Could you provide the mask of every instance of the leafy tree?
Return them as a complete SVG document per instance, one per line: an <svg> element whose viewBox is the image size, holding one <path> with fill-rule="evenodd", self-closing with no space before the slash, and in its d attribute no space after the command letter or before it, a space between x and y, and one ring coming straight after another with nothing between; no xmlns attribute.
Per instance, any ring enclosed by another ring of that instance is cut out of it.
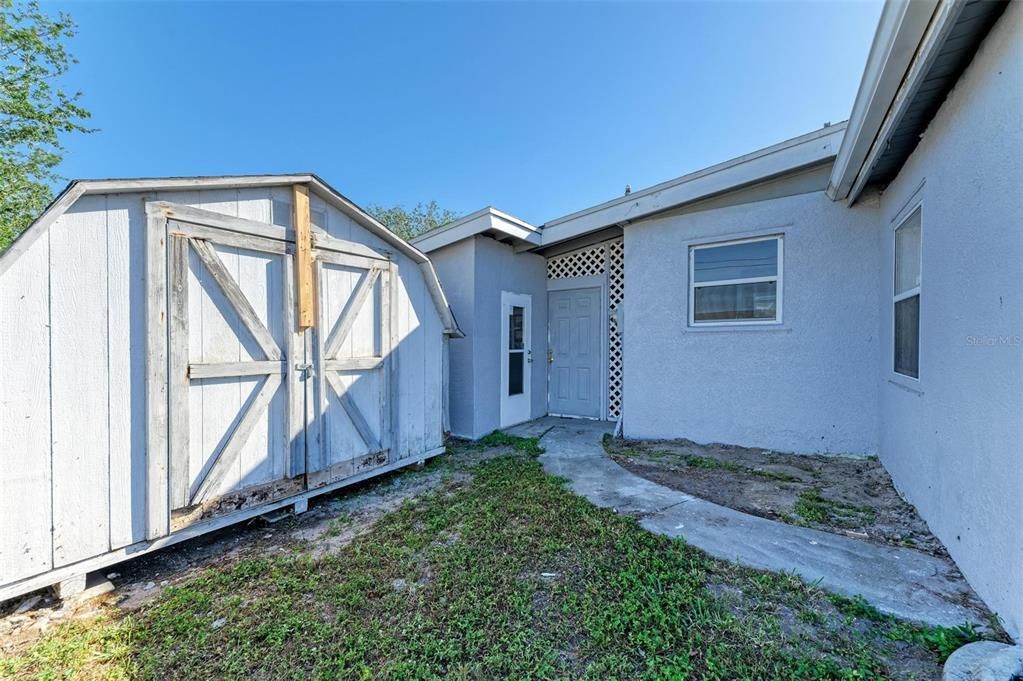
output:
<svg viewBox="0 0 1023 681"><path fill-rule="evenodd" d="M82 122L91 115L77 103L82 93L68 94L55 84L76 61L65 49L64 42L76 34L76 26L68 14L60 13L55 19L42 13L36 0L0 0L0 252L46 207L52 196L51 184L60 179L54 170L64 157L60 137L63 133L92 132Z"/></svg>
<svg viewBox="0 0 1023 681"><path fill-rule="evenodd" d="M396 205L390 208L385 208L379 205L373 204L368 207L368 212L393 232L404 239L409 240L439 226L446 224L458 218L458 214L447 209L441 209L435 200L426 204L419 202L412 210L407 210L401 205Z"/></svg>

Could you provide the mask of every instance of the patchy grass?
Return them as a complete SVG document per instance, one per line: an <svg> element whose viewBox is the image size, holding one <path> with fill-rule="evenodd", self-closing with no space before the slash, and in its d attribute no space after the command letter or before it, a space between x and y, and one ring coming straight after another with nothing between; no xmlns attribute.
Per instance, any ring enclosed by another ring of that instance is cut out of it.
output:
<svg viewBox="0 0 1023 681"><path fill-rule="evenodd" d="M858 679L933 675L942 657L967 631L916 627L879 614L860 601L831 596L791 575L759 572L712 559L682 542L646 532L634 520L593 506L541 470L536 441L494 435L483 446L510 447L516 454L487 460L474 469L471 482L455 481L393 510L341 551L314 559L301 547L282 557L249 559L206 571L165 591L157 601L128 617L60 626L23 654L0 661L0 676L18 678L274 679L409 678L760 679Z"/></svg>
<svg viewBox="0 0 1023 681"><path fill-rule="evenodd" d="M521 437L512 435L499 431L495 431L480 439L477 443L479 447L484 449L494 447L510 447L516 451L532 456L539 456L544 450L539 444L540 437Z"/></svg>
<svg viewBox="0 0 1023 681"><path fill-rule="evenodd" d="M871 507L855 505L824 497L817 488L811 488L800 493L797 499L793 510L798 517L809 523L816 523L842 527L849 527L853 528L873 524L876 517L875 512Z"/></svg>

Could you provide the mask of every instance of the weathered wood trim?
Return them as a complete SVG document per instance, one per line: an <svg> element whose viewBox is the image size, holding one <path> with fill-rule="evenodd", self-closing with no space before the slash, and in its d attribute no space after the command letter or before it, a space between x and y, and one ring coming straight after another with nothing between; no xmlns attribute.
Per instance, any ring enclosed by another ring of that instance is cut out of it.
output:
<svg viewBox="0 0 1023 681"><path fill-rule="evenodd" d="M316 350L320 343L320 323L304 333L304 364L309 367L304 382L306 410L305 417L305 469L307 475L321 466L324 459L325 437L321 422L326 406L326 391L323 378L325 372L322 354Z"/></svg>
<svg viewBox="0 0 1023 681"><path fill-rule="evenodd" d="M257 424L258 419L267 408L271 400L282 382L280 375L272 374L266 377L258 393L241 415L221 448L211 456L206 472L197 483L189 501L190 504L200 503L217 490L227 474L229 466L236 461L241 448Z"/></svg>
<svg viewBox="0 0 1023 681"><path fill-rule="evenodd" d="M300 329L311 328L315 323L314 292L314 279L315 273L313 268L310 205L308 187L297 183L293 187L293 224L295 232L296 255L295 260L297 311L297 322Z"/></svg>
<svg viewBox="0 0 1023 681"><path fill-rule="evenodd" d="M272 336L260 319L243 292L208 241L190 239L190 243L242 321L264 353L268 360L281 360L281 352Z"/></svg>
<svg viewBox="0 0 1023 681"><path fill-rule="evenodd" d="M146 538L153 539L165 535L169 529L170 510L168 500L168 401L167 386L168 368L167 345L167 306L166 273L167 255L166 232L167 221L162 215L148 213L145 240L146 255L145 261L147 314L146 321L146 371L147 495L146 499L147 521Z"/></svg>
<svg viewBox="0 0 1023 681"><path fill-rule="evenodd" d="M371 269L362 277L330 333L325 344L324 353L327 359L335 359L342 344L351 331L358 315L372 291L380 274L380 269Z"/></svg>
<svg viewBox="0 0 1023 681"><path fill-rule="evenodd" d="M317 249L329 250L341 254L345 254L383 261L387 262L390 258L388 253L381 252L363 244L346 240L339 239L325 234L315 234L312 239L313 247Z"/></svg>
<svg viewBox="0 0 1023 681"><path fill-rule="evenodd" d="M169 395L169 500L171 509L186 505L188 500L189 444L189 319L189 253L188 238L183 236L169 236L170 246L170 321L169 333L170 355L168 387Z"/></svg>
<svg viewBox="0 0 1023 681"><path fill-rule="evenodd" d="M197 239L212 241L219 244L254 251L283 255L294 250L293 245L283 241L226 230L171 220L168 225L171 236L181 235Z"/></svg>
<svg viewBox="0 0 1023 681"><path fill-rule="evenodd" d="M5 601L60 582L75 576L95 571L175 545L224 528L229 527L294 504L300 500L306 500L358 484L372 478L416 464L444 453L445 447L438 447L416 456L394 461L388 464L294 495L270 502L246 508L231 514L203 520L151 541L139 542L125 547L14 582L0 587L0 601Z"/></svg>
<svg viewBox="0 0 1023 681"><path fill-rule="evenodd" d="M315 259L324 263L357 269L370 270L387 268L387 261L331 251L320 250L316 250L314 254Z"/></svg>
<svg viewBox="0 0 1023 681"><path fill-rule="evenodd" d="M325 361L325 366L328 371L341 372L359 372L372 371L381 369L385 366L386 362L385 358L379 357L359 357L355 358L339 358L329 359Z"/></svg>
<svg viewBox="0 0 1023 681"><path fill-rule="evenodd" d="M85 189L78 183L72 183L62 194L58 196L44 212L10 244L6 250L0 252L0 277L6 272L16 259L26 252L39 237L47 232L48 228L62 215L85 193Z"/></svg>
<svg viewBox="0 0 1023 681"><path fill-rule="evenodd" d="M309 380L308 372L298 367L304 364L304 334L297 329L294 275L294 260L292 255L285 255L283 260L282 295L285 332L286 414L287 455L286 472L289 478L305 473L305 398L302 392L304 388L304 381Z"/></svg>
<svg viewBox="0 0 1023 681"><path fill-rule="evenodd" d="M389 268L389 277L391 284L389 292L390 308L388 342L389 350L386 354L388 361L388 398L387 419L389 426L388 435L391 439L389 448L392 461L400 459L399 445L402 438L394 436L404 427L399 410L400 406L400 383L399 322L398 318L399 310L398 290L401 283L399 266L392 261Z"/></svg>
<svg viewBox="0 0 1023 681"><path fill-rule="evenodd" d="M370 453L382 450L380 442L376 437L358 406L348 393L339 376L333 372L328 372L327 381L338 397L339 402L362 439L369 449Z"/></svg>
<svg viewBox="0 0 1023 681"><path fill-rule="evenodd" d="M428 260L419 264L425 282L431 298L441 318L444 327L443 332L450 337L459 338L464 338L465 336L458 326L431 261Z"/></svg>
<svg viewBox="0 0 1023 681"><path fill-rule="evenodd" d="M193 363L187 365L187 377L193 380L201 379L245 377L271 375L279 375L287 373L286 361L240 361L238 362L208 363Z"/></svg>
<svg viewBox="0 0 1023 681"><path fill-rule="evenodd" d="M357 358L327 359L325 365L327 370L336 372L349 371L360 371L375 370L383 367L385 363L385 359L381 357L361 357Z"/></svg>
<svg viewBox="0 0 1023 681"><path fill-rule="evenodd" d="M257 236L279 241L293 241L293 235L290 231L282 227L244 218L240 218L222 213L164 201L147 201L146 206L147 213L157 214L180 223L190 223L202 227L210 227L235 232L246 235Z"/></svg>
<svg viewBox="0 0 1023 681"><path fill-rule="evenodd" d="M379 415L381 447L388 450L392 449L393 437L390 408L391 396L391 378L393 339L392 334L392 289L394 285L392 268L389 264L387 271L383 273L381 278L380 341L380 347L378 351L381 359L381 372L378 383L379 387Z"/></svg>
<svg viewBox="0 0 1023 681"><path fill-rule="evenodd" d="M306 183L314 180L314 176L308 173L292 175L208 176L128 179L83 180L79 182L90 194L99 193L126 193L140 191L174 191L194 189L198 190L221 189L235 189L261 187L286 186L297 182Z"/></svg>

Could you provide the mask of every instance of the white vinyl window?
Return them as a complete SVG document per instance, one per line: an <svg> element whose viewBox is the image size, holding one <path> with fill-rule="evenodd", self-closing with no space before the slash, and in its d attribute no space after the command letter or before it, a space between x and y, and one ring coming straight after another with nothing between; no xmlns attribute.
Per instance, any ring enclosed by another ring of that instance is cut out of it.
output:
<svg viewBox="0 0 1023 681"><path fill-rule="evenodd" d="M690 326L753 324L776 324L782 322L782 280L783 236L775 236L747 239L689 247L689 322Z"/></svg>
<svg viewBox="0 0 1023 681"><path fill-rule="evenodd" d="M895 254L893 303L894 311L893 338L893 368L896 373L915 379L919 379L919 326L921 283L921 236L922 228L921 209L919 205L895 230L894 245Z"/></svg>

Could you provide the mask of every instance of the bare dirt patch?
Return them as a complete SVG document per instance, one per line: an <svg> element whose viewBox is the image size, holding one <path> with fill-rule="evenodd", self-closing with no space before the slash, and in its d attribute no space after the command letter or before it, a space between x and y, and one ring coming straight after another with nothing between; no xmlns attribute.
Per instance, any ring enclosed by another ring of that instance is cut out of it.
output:
<svg viewBox="0 0 1023 681"><path fill-rule="evenodd" d="M768 450L718 444L702 445L686 440L659 441L615 440L608 438L604 446L612 459L635 474L663 485L724 506L762 517L839 534L879 544L907 547L948 559L945 547L931 533L914 508L898 495L887 472L876 458L788 454Z"/></svg>

